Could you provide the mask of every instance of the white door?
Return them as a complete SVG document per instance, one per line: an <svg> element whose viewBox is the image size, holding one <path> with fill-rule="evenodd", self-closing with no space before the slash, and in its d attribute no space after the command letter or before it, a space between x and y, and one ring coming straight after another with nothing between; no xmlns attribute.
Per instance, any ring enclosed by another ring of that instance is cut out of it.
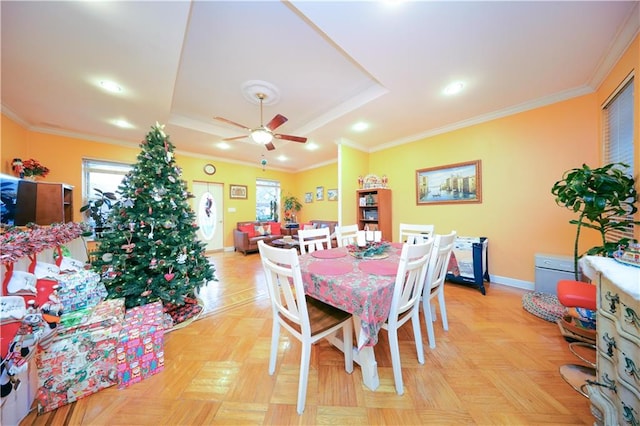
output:
<svg viewBox="0 0 640 426"><path fill-rule="evenodd" d="M218 251L223 249L223 232L224 228L223 219L223 184L198 181L194 181L193 184L194 203L193 208L196 215L197 224L200 228L197 232L197 238L206 244L206 251Z"/></svg>

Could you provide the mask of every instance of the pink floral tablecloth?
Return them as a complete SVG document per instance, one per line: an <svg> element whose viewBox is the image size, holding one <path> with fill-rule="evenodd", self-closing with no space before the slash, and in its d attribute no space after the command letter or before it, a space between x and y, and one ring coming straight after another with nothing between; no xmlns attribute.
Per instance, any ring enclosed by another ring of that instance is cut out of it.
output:
<svg viewBox="0 0 640 426"><path fill-rule="evenodd" d="M327 259L318 258L308 254L300 256L300 263L305 290L308 295L359 317L361 321L361 330L358 339L358 347L372 346L377 343L379 330L388 317L392 299L395 276L388 273L382 275L369 272L376 269L367 267L359 268L363 264L376 261L357 259L350 255ZM399 262L400 249L392 246L388 248L389 257L383 260L386 264ZM336 274L337 266L340 262L345 266L339 269L346 271L341 274ZM346 251L346 248L335 248L330 251Z"/></svg>

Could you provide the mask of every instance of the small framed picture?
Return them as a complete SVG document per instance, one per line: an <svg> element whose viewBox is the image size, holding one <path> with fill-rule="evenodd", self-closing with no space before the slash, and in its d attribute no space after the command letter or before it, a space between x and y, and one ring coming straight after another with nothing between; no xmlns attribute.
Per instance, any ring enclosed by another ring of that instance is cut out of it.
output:
<svg viewBox="0 0 640 426"><path fill-rule="evenodd" d="M306 194L305 192L305 203L312 203L313 199L313 194L311 192L307 192Z"/></svg>
<svg viewBox="0 0 640 426"><path fill-rule="evenodd" d="M320 186L316 188L316 200L319 201L323 200L324 196L324 187Z"/></svg>
<svg viewBox="0 0 640 426"><path fill-rule="evenodd" d="M230 198L233 199L247 199L247 186L245 185L241 185L231 184L230 187Z"/></svg>
<svg viewBox="0 0 640 426"><path fill-rule="evenodd" d="M337 201L338 197L338 189L328 189L327 192L327 200L330 201Z"/></svg>

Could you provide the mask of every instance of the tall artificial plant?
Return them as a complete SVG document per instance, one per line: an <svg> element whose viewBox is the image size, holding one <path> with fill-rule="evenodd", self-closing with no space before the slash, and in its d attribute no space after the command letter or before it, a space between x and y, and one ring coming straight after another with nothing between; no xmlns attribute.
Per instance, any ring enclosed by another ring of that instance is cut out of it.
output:
<svg viewBox="0 0 640 426"><path fill-rule="evenodd" d="M627 238L623 238L617 241L607 241L607 234L612 231L622 231L639 222L633 220L632 217L638 210L636 206L637 196L634 179L624 171L630 167L622 163L612 163L599 168L593 169L585 164L580 168L571 169L565 172L562 180L556 182L551 189L552 194L556 196L555 200L558 205L566 207L579 215L577 219L573 219L569 222L577 226L574 248L574 268L576 279L578 279L578 261L580 257L578 246L581 231L583 227L595 230L600 234L602 244L588 249L584 254L591 255L612 256L613 252L621 245L626 245L631 241Z"/></svg>

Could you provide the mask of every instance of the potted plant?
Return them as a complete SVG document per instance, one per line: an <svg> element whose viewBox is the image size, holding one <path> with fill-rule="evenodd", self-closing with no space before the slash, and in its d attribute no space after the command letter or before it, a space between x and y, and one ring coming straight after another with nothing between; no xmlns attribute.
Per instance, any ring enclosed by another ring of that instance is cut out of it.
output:
<svg viewBox="0 0 640 426"><path fill-rule="evenodd" d="M88 203L80 208L80 212L85 214L92 222L92 226L96 237L101 237L103 232L110 229L110 225L109 216L112 208L116 206L119 202L115 193L103 191L94 187L95 194L93 198L89 199Z"/></svg>
<svg viewBox="0 0 640 426"><path fill-rule="evenodd" d="M295 213L299 212L302 208L302 203L295 196L291 195L287 195L282 198L282 204L284 212L284 217L286 222L291 222Z"/></svg>
<svg viewBox="0 0 640 426"><path fill-rule="evenodd" d="M556 182L551 190L557 204L568 208L579 215L577 219L573 219L569 223L577 225L576 235L574 245L574 268L576 280L578 280L578 261L581 256L578 250L578 244L581 232L583 227L595 230L600 233L602 244L589 249L583 254L590 255L598 255L611 257L620 245L625 246L631 241L636 241L628 238L623 238L613 242L607 240L606 236L609 232L623 230L633 224L639 223L631 218L638 210L636 206L637 196L634 179L626 174L624 170L630 166L622 163L612 163L596 169L592 169L585 164L580 168L575 168L565 172L562 180Z"/></svg>

